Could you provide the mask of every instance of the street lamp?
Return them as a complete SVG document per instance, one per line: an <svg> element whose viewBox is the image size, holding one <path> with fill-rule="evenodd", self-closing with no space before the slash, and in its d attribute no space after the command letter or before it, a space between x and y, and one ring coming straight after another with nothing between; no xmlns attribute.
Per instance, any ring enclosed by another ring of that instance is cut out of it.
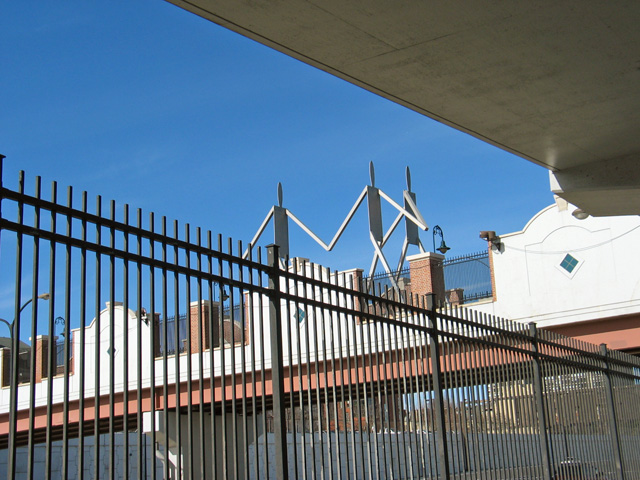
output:
<svg viewBox="0 0 640 480"><path fill-rule="evenodd" d="M15 317L11 323L4 319L0 317L0 322L4 323L8 326L10 333L10 337L13 345L13 329L15 321ZM51 296L50 293L45 293L38 295L35 299L50 300ZM33 301L35 297L32 297L23 304L19 310L18 315Z"/></svg>
<svg viewBox="0 0 640 480"><path fill-rule="evenodd" d="M450 248L445 243L442 229L439 225L435 225L433 229L433 249L434 253L436 251L435 244L435 239L436 235L439 235L441 239L441 243L437 250L444 255Z"/></svg>
<svg viewBox="0 0 640 480"><path fill-rule="evenodd" d="M18 312L18 316L34 299L50 300L51 296L49 292L38 295L37 297L33 297L27 300L20 308ZM14 330L16 317L10 322L0 317L0 322L5 323L9 329L11 344L11 348L13 348L14 340ZM13 354L10 355L10 361L12 360ZM17 351L20 350L18 345ZM11 364L10 362L10 372L11 370Z"/></svg>
<svg viewBox="0 0 640 480"><path fill-rule="evenodd" d="M9 327L11 342L11 353L9 361L9 369L10 373L9 384L10 399L9 404L9 449L15 448L15 437L16 415L18 400L18 391L17 387L19 382L18 379L19 361L19 340L14 337L15 320L19 318L20 314L26 307L30 303L35 299L49 300L52 296L47 292L31 298L22 305L11 323L5 320L0 318L1 321ZM16 366L13 365L13 359L14 355L16 359ZM16 347L14 352L14 342ZM35 381L32 377L30 381Z"/></svg>

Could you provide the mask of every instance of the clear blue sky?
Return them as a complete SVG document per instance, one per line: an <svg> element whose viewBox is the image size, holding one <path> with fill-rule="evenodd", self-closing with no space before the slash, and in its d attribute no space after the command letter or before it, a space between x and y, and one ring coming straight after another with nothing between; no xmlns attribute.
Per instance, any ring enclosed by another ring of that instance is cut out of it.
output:
<svg viewBox="0 0 640 480"><path fill-rule="evenodd" d="M368 162L375 162L376 185L401 203L405 165L410 166L418 204L429 226L441 225L452 256L485 249L477 232L488 229L503 233L520 230L533 214L552 202L547 171L236 34L160 0L121 1L6 2L0 7L1 55L0 153L5 154L5 184L14 187L18 169L27 170L29 188L35 175L84 191L136 207L248 242L276 199L276 182L283 183L284 204L328 242L369 179ZM292 256L302 256L334 268L368 267L373 252L369 242L364 208L333 254L327 254L290 224ZM394 264L400 251L392 245L386 252ZM431 248L431 231L422 234L423 244ZM384 220L388 226L396 214L385 209ZM262 244L269 243L270 230ZM396 242L403 240L399 229Z"/></svg>

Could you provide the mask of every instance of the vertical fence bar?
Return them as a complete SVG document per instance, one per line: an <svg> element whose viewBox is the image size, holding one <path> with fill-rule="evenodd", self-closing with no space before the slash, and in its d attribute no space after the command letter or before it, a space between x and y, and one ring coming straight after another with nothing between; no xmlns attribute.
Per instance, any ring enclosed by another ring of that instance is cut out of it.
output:
<svg viewBox="0 0 640 480"><path fill-rule="evenodd" d="M250 290L248 293L248 319L250 326L250 355L252 395L251 400L252 421L254 444L254 453L253 457L254 465L254 479L259 478L259 451L258 436L259 438L257 407L257 398L256 357L256 350L255 352L257 338L256 323L261 316L254 311L254 292ZM254 267L249 267L248 276L249 284L254 286L254 280L253 275L254 271ZM253 249L250 245L248 248L248 259L252 261ZM246 469L249 470L248 464ZM262 275L258 272L258 276Z"/></svg>
<svg viewBox="0 0 640 480"><path fill-rule="evenodd" d="M174 392L175 410L175 426L176 460L176 477L184 477L182 434L181 421L181 392L180 345L180 315L179 311L180 305L179 276L178 268L179 262L179 249L177 240L179 239L178 226L178 221L174 219L173 226L173 281L174 323L173 327L174 333L174 374L175 388Z"/></svg>
<svg viewBox="0 0 640 480"><path fill-rule="evenodd" d="M14 478L16 470L16 454L17 446L15 441L17 429L18 384L20 332L21 293L22 271L22 255L23 234L17 233L16 256L15 284L14 317L13 321L10 325L11 346L10 355L10 382L9 389L10 393L9 416L10 420L9 431L8 474L9 478ZM23 222L23 204L21 200L18 204L17 221L21 226ZM24 193L24 172L20 171L19 184L20 193Z"/></svg>
<svg viewBox="0 0 640 480"><path fill-rule="evenodd" d="M263 445L263 463L264 472L261 478L270 479L270 474L268 466L269 451L268 453L267 431L268 433L267 424L266 391L265 353L264 336L264 304L263 299L264 297L261 293L258 297L258 317L260 345L260 362L261 396L262 428L263 436L264 440ZM258 286L263 287L263 273L261 270L258 274ZM257 262L262 264L262 250L259 248L257 252Z"/></svg>
<svg viewBox="0 0 640 480"><path fill-rule="evenodd" d="M170 478L169 461L169 442L170 434L168 401L169 397L168 362L168 352L169 348L168 339L168 291L167 270L166 265L168 264L167 249L167 223L166 216L162 216L161 221L161 231L163 239L161 243L161 256L162 260L161 279L161 291L162 329L161 337L163 342L162 355L163 387L163 420L162 424L164 441L164 450L165 460L163 463L163 475L165 479Z"/></svg>
<svg viewBox="0 0 640 480"><path fill-rule="evenodd" d="M305 390L303 378L302 351L301 324L303 321L308 322L300 314L305 311L300 308L300 303L296 302L294 306L296 309L297 329L296 327L297 337L296 348L297 358L297 375L299 387L299 406L301 418L300 427L302 439L301 443L302 469L302 479L307 480L307 457L305 415L304 390ZM303 283L297 280L293 280L293 294L297 297L299 294L299 283ZM299 273L299 260L296 259L294 265L296 273ZM290 349L290 358L292 358L292 352ZM298 467L296 460L296 473ZM305 275L305 269L301 275ZM302 267L306 268L303 262ZM306 354L308 357L308 350ZM290 364L292 367L292 360Z"/></svg>
<svg viewBox="0 0 640 480"><path fill-rule="evenodd" d="M224 298L225 292L223 284L221 282L218 286L218 296L219 300L218 311L218 335L220 358L221 382L221 432L222 462L223 478L228 479L228 443L226 405L226 359L224 335ZM218 264L218 274L224 278L224 274L222 256L222 237L219 233L217 240Z"/></svg>
<svg viewBox="0 0 640 480"><path fill-rule="evenodd" d="M95 271L95 296L94 311L95 315L94 340L94 369L95 373L94 380L94 426L93 430L94 438L94 449L93 474L94 478L100 478L101 471L100 458L100 385L101 377L100 373L101 335L101 320L100 316L101 288L101 254L96 251L95 256L96 260ZM102 245L101 225L96 223L95 241L97 245ZM100 196L96 196L96 217L102 217L102 200Z"/></svg>
<svg viewBox="0 0 640 480"><path fill-rule="evenodd" d="M320 458L319 462L320 468L321 478L326 480L325 471L325 447L323 438L322 419L321 385L322 377L320 373L319 335L319 331L318 324L321 320L321 311L319 307L311 307L313 326L311 330L313 333L313 343L311 346L314 352L314 369L316 382L315 389L315 404L317 415L317 427L319 436ZM315 280L316 265L310 262L311 279ZM314 299L317 293L315 283L310 283L311 290L310 295ZM311 409L311 418L313 415L313 409Z"/></svg>
<svg viewBox="0 0 640 480"><path fill-rule="evenodd" d="M349 324L353 323L354 318L349 315L344 315L344 325L339 321L337 328L337 337L339 352L339 367L341 380L340 389L340 394L342 409L342 416L345 428L344 430L345 462L348 480L352 478L351 469L352 467L354 477L357 473L355 461L355 444L352 391L352 373L350 364L351 352L348 331ZM345 292L342 296L338 295L338 298L342 298L344 306L348 307L350 298ZM340 277L342 280L340 284L346 288L352 288L347 283L346 278L343 272ZM345 364L348 385L345 381ZM351 459L353 463L350 463L349 449L351 449ZM345 392L345 386L347 389L348 399L346 399ZM349 408L349 412L348 417L346 408L347 404ZM343 344L343 327L345 331ZM336 279L339 275L336 271ZM346 362L343 362L346 354Z"/></svg>
<svg viewBox="0 0 640 480"><path fill-rule="evenodd" d="M609 362L609 353L606 344L600 344L600 350L605 366L604 376L605 384L605 391L608 405L610 424L610 433L615 460L616 468L616 478L619 480L625 480L625 476L623 466L620 446L614 393L613 390L612 373Z"/></svg>
<svg viewBox="0 0 640 480"><path fill-rule="evenodd" d="M329 319L329 337L330 367L332 374L332 390L334 425L334 435L336 447L337 471L338 480L342 480L342 458L340 444L340 425L338 403L344 401L342 395L338 398L336 386L337 381L335 340L334 335L334 326L337 325L340 329L340 321L334 321L334 319L339 319L339 314L328 310L327 314ZM328 290L328 300L331 305L338 303L337 293L334 297L332 290ZM327 282L331 284L332 278L330 269L326 269ZM337 272L333 275L333 285L338 285L338 275ZM341 385L345 382L341 377ZM332 428L328 428L329 436ZM345 452L347 452L347 446L345 443ZM337 354L341 356L341 352ZM294 451L294 459L295 457L295 449ZM330 444L332 439L329 439Z"/></svg>
<svg viewBox="0 0 640 480"><path fill-rule="evenodd" d="M210 380L209 386L210 394L210 409L211 447L210 451L211 459L211 478L216 480L218 468L218 454L216 428L216 396L214 359L215 339L214 334L217 326L214 322L213 309L216 308L213 303L214 295L214 283L209 278L207 281L207 294L210 304L206 321L209 327L208 331L209 337L209 350ZM206 238L208 253L206 256L207 273L211 276L213 272L212 249L212 233L209 229L206 234Z"/></svg>
<svg viewBox="0 0 640 480"><path fill-rule="evenodd" d="M115 257L113 253L115 249L115 230L112 225L109 230L109 244L111 251L108 256L109 264L109 347L108 353L109 357L109 429L109 475L111 479L116 479L115 437L115 356L116 352L115 347L115 300L116 282L115 273L116 269L115 262ZM110 201L110 213L109 218L113 223L115 220L115 201Z"/></svg>
<svg viewBox="0 0 640 480"><path fill-rule="evenodd" d="M367 449L366 453L368 462L369 472L369 480L373 480L373 475L374 469L378 472L376 478L380 478L379 456L378 439L376 426L374 377L373 364L371 352L372 341L371 340L371 313L369 307L368 299L364 297L360 297L361 303L360 310L366 313L367 317L363 316L359 324L362 366L362 380L363 390L362 399L368 432L367 439ZM359 291L366 291L364 286L361 282ZM371 400L373 411L373 417L370 413L370 400ZM370 441L373 436L373 442Z"/></svg>
<svg viewBox="0 0 640 480"><path fill-rule="evenodd" d="M349 376L349 419L351 423L351 439L354 476L358 476L364 479L367 471L365 462L367 457L364 450L364 439L361 408L360 367L361 363L358 354L358 332L357 325L362 323L363 317L348 316L344 334L347 354L346 365ZM359 272L354 271L348 279L348 284L344 285L353 291L346 294L345 303L354 310L359 310L361 303L357 293L361 287L358 276ZM358 467L362 469L359 476ZM356 448L356 440L360 442ZM356 438L356 424L358 433ZM355 394L355 405L354 402L354 392Z"/></svg>
<svg viewBox="0 0 640 480"><path fill-rule="evenodd" d="M63 329L64 329L64 336L63 353L64 357L63 372L63 399L63 440L62 463L62 479L67 480L69 472L69 458L68 454L69 446L69 400L70 378L70 350L71 330L70 326L71 322L71 261L72 250L70 242L66 245L65 266L64 308L65 310ZM72 238L72 218L70 214L66 214L66 237ZM69 185L67 195L67 206L71 211L73 192ZM57 350L57 341L56 343L56 352Z"/></svg>
<svg viewBox="0 0 640 480"><path fill-rule="evenodd" d="M80 338L79 359L73 359L79 375L79 430L78 453L78 478L82 478L84 473L85 455L85 385L86 377L85 372L86 342L86 323L85 319L86 311L87 281L87 249L83 247L80 254L81 258L80 269ZM84 246L87 240L87 224L86 215L82 215L81 230L81 238ZM81 200L82 210L83 214L87 214L87 192L83 190Z"/></svg>
<svg viewBox="0 0 640 480"><path fill-rule="evenodd" d="M123 371L123 447L122 453L123 457L123 469L122 473L125 479L129 474L129 416L129 315L129 259L125 258L123 262L123 362L124 366ZM122 232L124 239L123 248L125 253L129 253L129 232L127 227ZM128 228L129 224L129 204L124 204L124 223ZM136 316L137 323L139 323L140 317Z"/></svg>
<svg viewBox="0 0 640 480"><path fill-rule="evenodd" d="M532 345L534 377L534 388L537 411L539 432L539 438L542 456L542 463L544 478L551 478L552 467L551 466L551 458L549 450L549 443L547 433L547 424L546 413L544 405L544 395L541 362L539 356L538 333L535 323L530 323L529 326Z"/></svg>
<svg viewBox="0 0 640 480"><path fill-rule="evenodd" d="M286 331L288 359L288 369L289 373L288 377L289 395L289 409L291 416L291 428L293 444L294 479L298 480L298 468L297 461L298 457L297 450L297 434L295 412L295 392L294 381L293 362L292 319L293 302L287 300L284 305L285 311L284 317L286 320ZM289 294L292 280L288 278L285 280L284 289L285 293ZM242 267L240 270L240 280L242 280ZM242 248L238 248L239 255L242 251ZM244 376L244 368L243 370L243 378Z"/></svg>
<svg viewBox="0 0 640 480"><path fill-rule="evenodd" d="M143 421L142 392L142 354L143 350L142 345L142 324L143 320L142 293L142 267L140 261L135 262L136 286L136 344L137 348L136 363L136 404L137 410L136 414L137 430L137 461L136 466L139 478L147 478L146 465L147 464L146 451L142 451L143 438L144 434ZM139 258L142 254L142 247L140 231L142 227L142 210L137 208L137 221L136 223L138 230L135 236L136 251ZM155 414L152 395L149 395L150 403L148 409L151 418ZM149 389L154 382L154 378L151 374L151 367L154 362L151 362L148 368L150 381ZM150 342L151 350L153 350L153 342ZM153 319L153 310L149 313ZM147 315L147 323L150 319ZM153 322L149 323L153 326ZM144 440L146 443L146 436Z"/></svg>
<svg viewBox="0 0 640 480"><path fill-rule="evenodd" d="M200 463L199 468L200 478L205 478L206 472L205 460L207 457L205 450L205 422L204 399L204 347L205 341L203 333L203 327L206 320L203 317L203 306L202 277L199 275L197 279L197 306L198 310L197 317L197 325L198 331L197 340L198 362L198 404L199 426ZM203 272L201 247L202 245L202 237L201 230L198 226L196 229L196 238L198 247L196 258L198 272ZM210 297L209 301L207 311L211 310L213 306ZM211 368L209 378L212 383L214 376ZM213 345L209 343L209 348L213 350ZM213 459L209 459L213 464Z"/></svg>
<svg viewBox="0 0 640 480"><path fill-rule="evenodd" d="M440 465L440 476L445 479L450 479L450 471L448 451L448 447L446 439L446 426L444 404L443 376L440 359L440 352L436 313L436 299L434 294L428 294L428 320L430 344L429 349L432 368L434 397L436 403L435 408L435 412L437 443L437 452Z"/></svg>
<svg viewBox="0 0 640 480"><path fill-rule="evenodd" d="M193 457L194 450L193 447L194 442L193 421L193 390L192 373L193 369L192 360L193 349L192 340L193 322L194 322L191 303L191 274L187 274L185 280L186 318L186 356L187 364L186 368L187 388L187 437L186 442L188 450L188 469L189 473L188 478L193 480L195 463ZM184 231L185 241L188 245L185 249L185 265L188 271L191 269L190 259L192 251L190 233L190 225L186 222ZM200 328L198 322L199 314L196 314L196 328ZM200 309L199 303L197 308Z"/></svg>
<svg viewBox="0 0 640 480"><path fill-rule="evenodd" d="M325 463L325 455L324 450L326 445L326 458L328 466L328 472L325 468L324 474L328 473L328 480L333 480L333 454L329 426L329 398L327 386L328 380L326 338L326 330L325 309L321 308L316 308L316 347L317 355L322 358L322 363L318 364L322 371L322 390L318 389L318 401L319 431L323 453L323 466ZM312 278L315 277L316 270L319 281L323 282L323 268L317 264L317 271L314 267ZM323 286L319 286L317 291L319 300L324 303L323 298L326 290ZM325 430L327 433L327 438L325 446Z"/></svg>
<svg viewBox="0 0 640 480"><path fill-rule="evenodd" d="M30 356L30 378L29 426L28 447L28 461L27 474L28 478L34 478L34 441L36 393L36 349L31 347ZM40 267L39 262L39 237L34 235L33 256L33 267L32 298L37 297L39 285L39 271ZM37 308L33 307L32 314L31 335L32 341L32 345L36 343L37 335ZM36 206L34 213L34 229L40 229L40 208ZM35 194L36 198L39 199L41 194L41 181L40 177L36 177Z"/></svg>
<svg viewBox="0 0 640 480"><path fill-rule="evenodd" d="M238 294L239 300L239 311L240 321L241 341L240 354L242 394L241 398L242 404L243 453L243 466L245 480L249 480L249 438L247 397L248 393L247 384L246 359L247 334L246 295L240 289ZM238 276L241 283L244 283L244 267L240 264ZM243 251L242 242L238 242L237 249L238 257L241 257Z"/></svg>
<svg viewBox="0 0 640 480"><path fill-rule="evenodd" d="M231 432L232 442L231 455L233 459L233 476L236 480L239 476L238 465L238 425L237 420L236 367L236 345L235 341L234 298L234 288L231 284L229 287L229 301L230 355L231 379ZM230 259L227 265L229 279L233 280L233 275L234 265ZM233 247L231 238L228 239L227 251L231 260L233 253ZM224 328L222 334L224 342Z"/></svg>
<svg viewBox="0 0 640 480"><path fill-rule="evenodd" d="M421 344L420 353L422 369L422 383L421 388L422 392L422 402L424 405L424 422L429 428L429 414L433 409L433 400L428 397L433 388L433 365L429 366L430 352L428 341L430 337L428 335L421 335ZM427 431L427 442L426 462L428 463L430 476L437 476L437 463L431 461L437 456L436 447L433 441L429 441L429 435L435 436L435 426L431 425L431 431ZM419 303L422 310L418 317L420 326L424 328L429 328L429 317L425 308L425 296L417 297L416 303Z"/></svg>
<svg viewBox="0 0 640 480"><path fill-rule="evenodd" d="M272 368L272 380L274 424L276 459L276 478L280 480L288 480L288 469L286 435L284 385L282 334L280 292L279 254L277 245L269 245L267 249L269 272L269 282L268 287L271 292L269 299L269 316Z"/></svg>
<svg viewBox="0 0 640 480"><path fill-rule="evenodd" d="M317 370L312 373L311 364L311 349L310 332L311 334L310 324L311 318L310 313L311 311L305 302L304 309L305 319L305 342L306 360L305 364L307 384L307 400L308 422L308 427L310 435L311 465L311 479L316 479L317 462L316 457L315 438L313 422L313 403L312 394L313 384L312 379L316 378L316 389L317 387ZM308 285L305 280L301 287L304 299L308 294ZM307 270L307 263L303 261L303 270L305 273L305 277L308 277ZM310 296L313 298L313 291ZM308 268L313 268L310 264Z"/></svg>
<svg viewBox="0 0 640 480"><path fill-rule="evenodd" d="M344 358L345 353L347 357L347 363L350 356L348 341L346 346L343 343L342 330L349 321L349 316L345 314L344 316L339 315L338 319L342 318L342 321L337 322L336 332L338 349L338 355L340 378L340 409L342 413L342 423L344 427L343 434L343 439L345 456L346 478L351 480L350 459L349 428L353 436L353 421L349 422L346 411L347 402L352 409L351 394L351 370L347 368L346 373L348 380L345 380ZM335 284L346 287L344 272L342 275L335 271ZM339 305L347 306L346 297L344 293L341 295L337 292L336 299ZM349 400L346 400L345 393L346 381L348 381L348 386ZM346 352L342 349L346 347Z"/></svg>
<svg viewBox="0 0 640 480"><path fill-rule="evenodd" d="M52 473L53 413L53 368L55 360L54 336L55 296L56 244L53 238L50 243L49 291L51 296L49 304L48 327L49 334L47 340L48 344L47 367L47 432L46 439L45 472L49 479ZM51 202L57 204L57 184L52 181L51 192ZM56 233L56 214L52 209L51 214L51 222L50 229L51 233ZM17 285L18 290L20 285Z"/></svg>
<svg viewBox="0 0 640 480"><path fill-rule="evenodd" d="M156 363L156 355L160 352L156 352L156 348L159 343L161 335L159 331L159 323L156 322L155 297L156 286L155 273L155 266L149 265L149 305L148 320L150 327L150 346L149 350L150 376L150 416L151 446L153 453L151 464L151 479L156 480L155 454L157 450L156 437L156 412L158 407L156 404L156 373L155 369ZM148 229L150 233L154 234L155 224L154 212L150 212L149 217ZM155 239L149 238L149 258L155 259ZM166 448L163 455L167 455ZM141 220L139 217L140 225L141 227ZM165 461L164 464L169 463Z"/></svg>

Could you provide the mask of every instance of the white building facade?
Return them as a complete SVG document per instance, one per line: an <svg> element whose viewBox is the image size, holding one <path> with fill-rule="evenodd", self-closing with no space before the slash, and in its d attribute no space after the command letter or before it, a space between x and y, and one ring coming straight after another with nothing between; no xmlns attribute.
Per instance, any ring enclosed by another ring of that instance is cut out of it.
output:
<svg viewBox="0 0 640 480"><path fill-rule="evenodd" d="M549 329L596 344L607 343L610 348L636 353L640 351L640 217L632 216L575 218L573 214L576 208L558 198L557 203L542 210L526 224L522 231L499 236L489 244L492 269L493 299L465 305L478 311L520 322L535 322L538 327Z"/></svg>

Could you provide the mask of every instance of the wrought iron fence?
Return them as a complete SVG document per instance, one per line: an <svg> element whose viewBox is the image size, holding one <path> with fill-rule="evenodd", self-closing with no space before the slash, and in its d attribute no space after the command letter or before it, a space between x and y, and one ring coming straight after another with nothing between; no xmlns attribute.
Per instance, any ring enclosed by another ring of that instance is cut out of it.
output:
<svg viewBox="0 0 640 480"><path fill-rule="evenodd" d="M186 352L187 342L187 314L183 314L178 317L178 323L177 330L175 325L176 317L174 316L169 317L165 320L159 319L157 327L156 335L159 339L159 348L156 353L156 357L161 357L166 354L170 356L175 355L177 349L179 354ZM159 335L159 332L164 331L164 325L166 322L166 335ZM176 329L178 334L177 341L176 340Z"/></svg>
<svg viewBox="0 0 640 480"><path fill-rule="evenodd" d="M491 274L489 262L489 255L487 251L450 258L443 260L441 266L443 270L445 290L462 289L462 301L466 303L492 297L492 291ZM392 278L396 280L397 285L401 291L405 290L406 285L410 283L410 268L405 268L390 273L384 272L378 273L369 277L365 277L369 291L383 291L394 287Z"/></svg>
<svg viewBox="0 0 640 480"><path fill-rule="evenodd" d="M65 340L61 341L57 341L55 345L56 352L55 355L56 358L55 363L56 371L59 373L63 373L64 369L64 366L66 362L65 357ZM66 358L71 358L72 350L71 348L67 353Z"/></svg>
<svg viewBox="0 0 640 480"><path fill-rule="evenodd" d="M0 468L11 478L297 478L532 478L549 479L567 457L596 466L612 478L640 479L640 412L640 363L637 358L524 325L462 309L447 310L415 296L401 300L392 292L375 296L351 276L308 263L294 269L278 259L277 246L243 260L243 248L197 229L157 219L111 202L105 215L100 197L91 213L84 192L77 209L71 188L63 205L59 202L55 183L46 201L38 179L32 195L26 194L22 174L15 190L0 185L0 284L14 293L15 331L12 349L2 349L2 372L9 370L10 386L0 390ZM60 375L49 375L56 361L53 348L47 349L59 313L67 320L64 347L71 354ZM31 338L29 383L18 386L17 343ZM50 292L52 298L20 313L21 299L34 298L42 291ZM176 355L170 350L171 338L184 340L184 352ZM179 321L159 321L170 317L186 319L182 332ZM239 305L227 315L225 305Z"/></svg>
<svg viewBox="0 0 640 480"><path fill-rule="evenodd" d="M492 291L491 276L488 253L487 251L445 259L443 265L445 284L447 290L462 288L463 290L463 299L465 302L477 300L492 296Z"/></svg>
<svg viewBox="0 0 640 480"><path fill-rule="evenodd" d="M382 292L394 288L393 278L401 291L404 291L407 284L410 284L410 268L404 268L390 273L384 272L377 273L368 277L363 277L363 281L368 292Z"/></svg>

